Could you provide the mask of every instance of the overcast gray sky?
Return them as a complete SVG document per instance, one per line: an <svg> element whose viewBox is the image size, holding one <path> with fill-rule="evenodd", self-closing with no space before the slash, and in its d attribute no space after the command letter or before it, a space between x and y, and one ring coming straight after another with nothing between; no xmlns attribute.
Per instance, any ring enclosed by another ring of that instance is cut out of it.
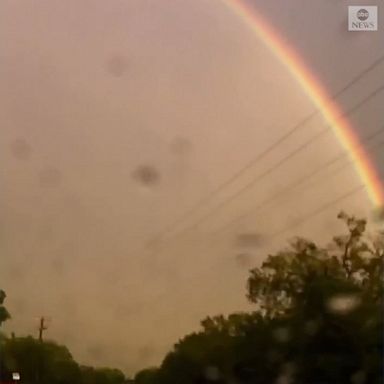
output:
<svg viewBox="0 0 384 384"><path fill-rule="evenodd" d="M1 222L0 287L8 292L7 305L14 318L5 327L19 334L37 333L37 318L42 315L52 318L46 336L66 344L81 363L116 366L128 373L159 362L179 337L197 328L204 315L248 309L244 294L247 271L269 252L285 245L285 240L297 233L324 241L337 226L335 216L340 207L357 214L370 214L372 207L363 190L298 226L299 220L361 183L351 164L339 162L297 191L288 193L256 212L254 207L326 163L343 150L331 131L209 217L209 213L326 126L320 114L307 123L304 128L183 221L171 224L314 110L314 106L283 65L234 12L219 0L38 0L2 0L0 8L0 91L2 123L0 146ZM384 53L382 25L375 33L347 33L347 5L357 2L313 0L250 1L292 45L332 95ZM384 92L379 93L349 117L359 135L366 137L383 125ZM337 100L347 111L377 88L384 77L383 63ZM384 151L377 147L370 155L384 176ZM253 233L245 248L235 244L237 234ZM165 236L154 241L160 232Z"/></svg>

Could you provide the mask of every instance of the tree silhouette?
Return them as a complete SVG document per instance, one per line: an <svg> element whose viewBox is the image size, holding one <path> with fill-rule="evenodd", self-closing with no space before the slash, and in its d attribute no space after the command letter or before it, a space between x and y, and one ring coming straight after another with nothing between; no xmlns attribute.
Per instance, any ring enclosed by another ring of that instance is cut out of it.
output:
<svg viewBox="0 0 384 384"><path fill-rule="evenodd" d="M10 319L10 315L6 308L5 309L4 302L6 297L6 293L1 289L0 290L0 325L1 327L2 323L9 319Z"/></svg>
<svg viewBox="0 0 384 384"><path fill-rule="evenodd" d="M251 270L247 283L247 297L255 306L255 312L209 317L201 321L201 330L186 336L177 343L158 369L152 369L150 374L140 373L136 376L141 384L230 383L308 383L315 384L380 383L383 378L382 360L383 356L383 316L382 312L383 296L384 234L380 232L371 237L366 235L366 221L341 212L338 217L347 227L346 234L334 237L329 245L321 247L306 239L297 238L292 241L288 248L267 257L261 266Z"/></svg>

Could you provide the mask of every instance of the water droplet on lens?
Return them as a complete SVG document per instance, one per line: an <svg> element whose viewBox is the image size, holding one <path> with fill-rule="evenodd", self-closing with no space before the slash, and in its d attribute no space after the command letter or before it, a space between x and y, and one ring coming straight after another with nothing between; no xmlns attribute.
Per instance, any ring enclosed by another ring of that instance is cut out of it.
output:
<svg viewBox="0 0 384 384"><path fill-rule="evenodd" d="M19 160L27 160L29 159L32 152L32 150L29 144L25 139L21 138L14 140L11 144L11 150L14 157Z"/></svg>
<svg viewBox="0 0 384 384"><path fill-rule="evenodd" d="M144 186L152 186L158 183L160 179L160 176L156 168L152 166L146 165L140 165L133 173L133 178L140 184Z"/></svg>
<svg viewBox="0 0 384 384"><path fill-rule="evenodd" d="M290 330L284 327L280 327L282 328L277 328L273 333L274 338L279 342L282 343L288 342L290 339Z"/></svg>
<svg viewBox="0 0 384 384"><path fill-rule="evenodd" d="M218 381L220 377L220 372L218 368L214 366L208 366L205 370L205 378L210 381Z"/></svg>
<svg viewBox="0 0 384 384"><path fill-rule="evenodd" d="M56 168L53 167L49 167L44 169L39 173L39 182L42 187L55 187L59 185L61 181L62 177L61 171Z"/></svg>
<svg viewBox="0 0 384 384"><path fill-rule="evenodd" d="M361 302L360 303L360 298L356 295L336 295L332 297L332 298L328 300L327 304L329 311L338 314L343 314L341 315L347 314L357 309Z"/></svg>
<svg viewBox="0 0 384 384"><path fill-rule="evenodd" d="M106 64L106 68L108 73L115 77L120 77L124 75L128 67L128 65L127 61L125 57L121 55L115 55L111 57L110 57Z"/></svg>

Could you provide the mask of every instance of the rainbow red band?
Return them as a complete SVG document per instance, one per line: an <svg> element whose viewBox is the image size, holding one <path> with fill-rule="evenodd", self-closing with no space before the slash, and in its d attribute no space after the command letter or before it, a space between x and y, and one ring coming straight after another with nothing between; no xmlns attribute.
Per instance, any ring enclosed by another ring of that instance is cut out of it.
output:
<svg viewBox="0 0 384 384"><path fill-rule="evenodd" d="M327 122L331 127L338 140L344 148L349 154L353 162L355 169L366 188L369 198L374 206L382 206L384 203L384 187L369 156L361 146L358 138L351 125L346 118L341 118L342 112L338 106L331 101L327 93L309 71L293 49L285 44L276 31L258 14L256 10L248 6L241 0L223 0L226 5L246 22L249 27L264 41L271 50L284 64L321 113Z"/></svg>

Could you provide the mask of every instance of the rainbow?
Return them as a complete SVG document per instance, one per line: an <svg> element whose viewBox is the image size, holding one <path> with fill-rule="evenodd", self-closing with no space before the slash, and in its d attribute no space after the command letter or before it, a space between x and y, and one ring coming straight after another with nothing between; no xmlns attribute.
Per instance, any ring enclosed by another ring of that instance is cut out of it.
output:
<svg viewBox="0 0 384 384"><path fill-rule="evenodd" d="M332 129L340 143L349 154L353 162L355 169L363 184L373 205L376 207L384 205L384 191L383 186L375 169L371 160L360 144L357 136L352 127L346 118L340 118L342 113L339 107L331 101L327 93L306 67L295 51L287 44L283 40L275 30L259 15L255 9L245 4L243 0L223 0L223 2L243 20L271 50L286 67L300 85L316 106Z"/></svg>

